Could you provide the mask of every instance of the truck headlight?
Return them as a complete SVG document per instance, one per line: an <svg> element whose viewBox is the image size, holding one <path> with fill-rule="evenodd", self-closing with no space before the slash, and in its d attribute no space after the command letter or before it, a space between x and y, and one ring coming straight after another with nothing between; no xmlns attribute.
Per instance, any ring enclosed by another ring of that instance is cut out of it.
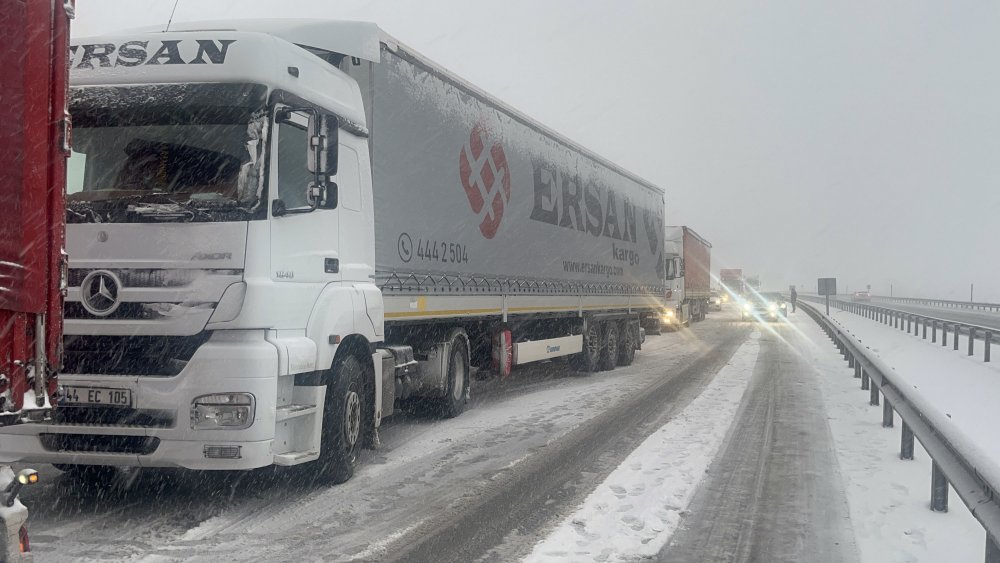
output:
<svg viewBox="0 0 1000 563"><path fill-rule="evenodd" d="M191 427L195 430L220 429L246 429L253 423L255 412L255 403L254 396L248 393L219 393L196 397L192 402L191 413Z"/></svg>

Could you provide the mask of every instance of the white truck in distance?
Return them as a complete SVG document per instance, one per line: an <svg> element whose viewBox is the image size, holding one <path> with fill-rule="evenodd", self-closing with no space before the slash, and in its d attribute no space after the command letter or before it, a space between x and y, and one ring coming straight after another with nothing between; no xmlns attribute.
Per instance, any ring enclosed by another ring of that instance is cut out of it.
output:
<svg viewBox="0 0 1000 563"><path fill-rule="evenodd" d="M350 478L359 448L377 443L377 426L403 400L427 401L447 417L461 413L469 397L471 365L507 374L513 365L567 356L582 370L593 371L631 363L643 336L639 325L657 322L664 292L663 191L540 125L418 55L366 22L274 21L184 23L166 31L73 40L71 67L74 154L70 162L68 228L69 271L61 407L54 424L0 433L0 461L52 462L69 471L89 465L167 466L226 470L315 462L335 482Z"/></svg>

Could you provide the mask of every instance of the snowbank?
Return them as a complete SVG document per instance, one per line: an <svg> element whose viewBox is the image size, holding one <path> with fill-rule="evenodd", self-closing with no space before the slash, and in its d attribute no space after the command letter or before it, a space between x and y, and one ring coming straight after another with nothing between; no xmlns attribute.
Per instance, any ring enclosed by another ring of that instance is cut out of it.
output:
<svg viewBox="0 0 1000 563"><path fill-rule="evenodd" d="M927 340L849 312L830 310L833 320L857 339L892 370L888 376L897 389L933 424L988 482L1000 484L1000 432L1000 411L996 405L996 398L1000 396L1000 364L982 362L981 342L976 343L978 352L972 357L967 355L967 340L963 337L958 352L953 349L953 334L949 333L948 346L942 346L939 333L937 343L931 343L929 335Z"/></svg>
<svg viewBox="0 0 1000 563"><path fill-rule="evenodd" d="M722 443L735 416L753 373L759 349L759 334L755 333L733 356L701 394L676 417L647 438L590 494L576 511L535 547L525 561L535 562L596 560L611 561L653 556L666 544Z"/></svg>
<svg viewBox="0 0 1000 563"><path fill-rule="evenodd" d="M929 507L931 461L917 441L914 450L914 460L899 460L901 423L887 429L881 426L882 408L868 405L869 392L860 390L860 384L830 341L813 320L803 314L790 316L790 321L802 337L795 344L816 369L808 375L821 390L847 498L852 526L862 562L895 562L982 561L986 533L952 490L948 513L932 512ZM870 332L862 330L868 338L873 338ZM876 347L884 353L886 347Z"/></svg>

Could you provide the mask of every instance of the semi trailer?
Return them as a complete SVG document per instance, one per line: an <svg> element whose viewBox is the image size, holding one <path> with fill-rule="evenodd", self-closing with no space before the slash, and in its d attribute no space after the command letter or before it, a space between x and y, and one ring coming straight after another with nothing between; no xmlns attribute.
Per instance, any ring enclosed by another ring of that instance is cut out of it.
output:
<svg viewBox="0 0 1000 563"><path fill-rule="evenodd" d="M72 41L70 65L74 142L68 182L67 241L70 256L60 408L52 424L0 433L0 461L51 462L66 470L98 465L228 470L311 463L336 483L351 477L359 448L377 446L377 428L405 402L419 404L445 416L460 415L469 400L473 367L505 376L517 365L563 357L584 372L631 364L643 337L641 326L657 323L664 297L664 191L561 136L413 51L369 23L296 20L189 23Z"/></svg>
<svg viewBox="0 0 1000 563"><path fill-rule="evenodd" d="M665 327L674 328L687 325L692 321L704 320L707 314L711 297L711 244L692 229L685 226L669 226L665 232L665 268L667 283L666 306L662 321Z"/></svg>

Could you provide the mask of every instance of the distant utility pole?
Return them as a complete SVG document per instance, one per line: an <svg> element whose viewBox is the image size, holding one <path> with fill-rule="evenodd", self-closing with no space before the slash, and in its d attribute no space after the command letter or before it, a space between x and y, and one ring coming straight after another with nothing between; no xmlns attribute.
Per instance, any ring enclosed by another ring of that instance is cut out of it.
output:
<svg viewBox="0 0 1000 563"><path fill-rule="evenodd" d="M894 285L890 284L890 297L894 296L893 295L893 286Z"/></svg>
<svg viewBox="0 0 1000 563"><path fill-rule="evenodd" d="M974 284L972 283L970 283L970 303L974 302Z"/></svg>

